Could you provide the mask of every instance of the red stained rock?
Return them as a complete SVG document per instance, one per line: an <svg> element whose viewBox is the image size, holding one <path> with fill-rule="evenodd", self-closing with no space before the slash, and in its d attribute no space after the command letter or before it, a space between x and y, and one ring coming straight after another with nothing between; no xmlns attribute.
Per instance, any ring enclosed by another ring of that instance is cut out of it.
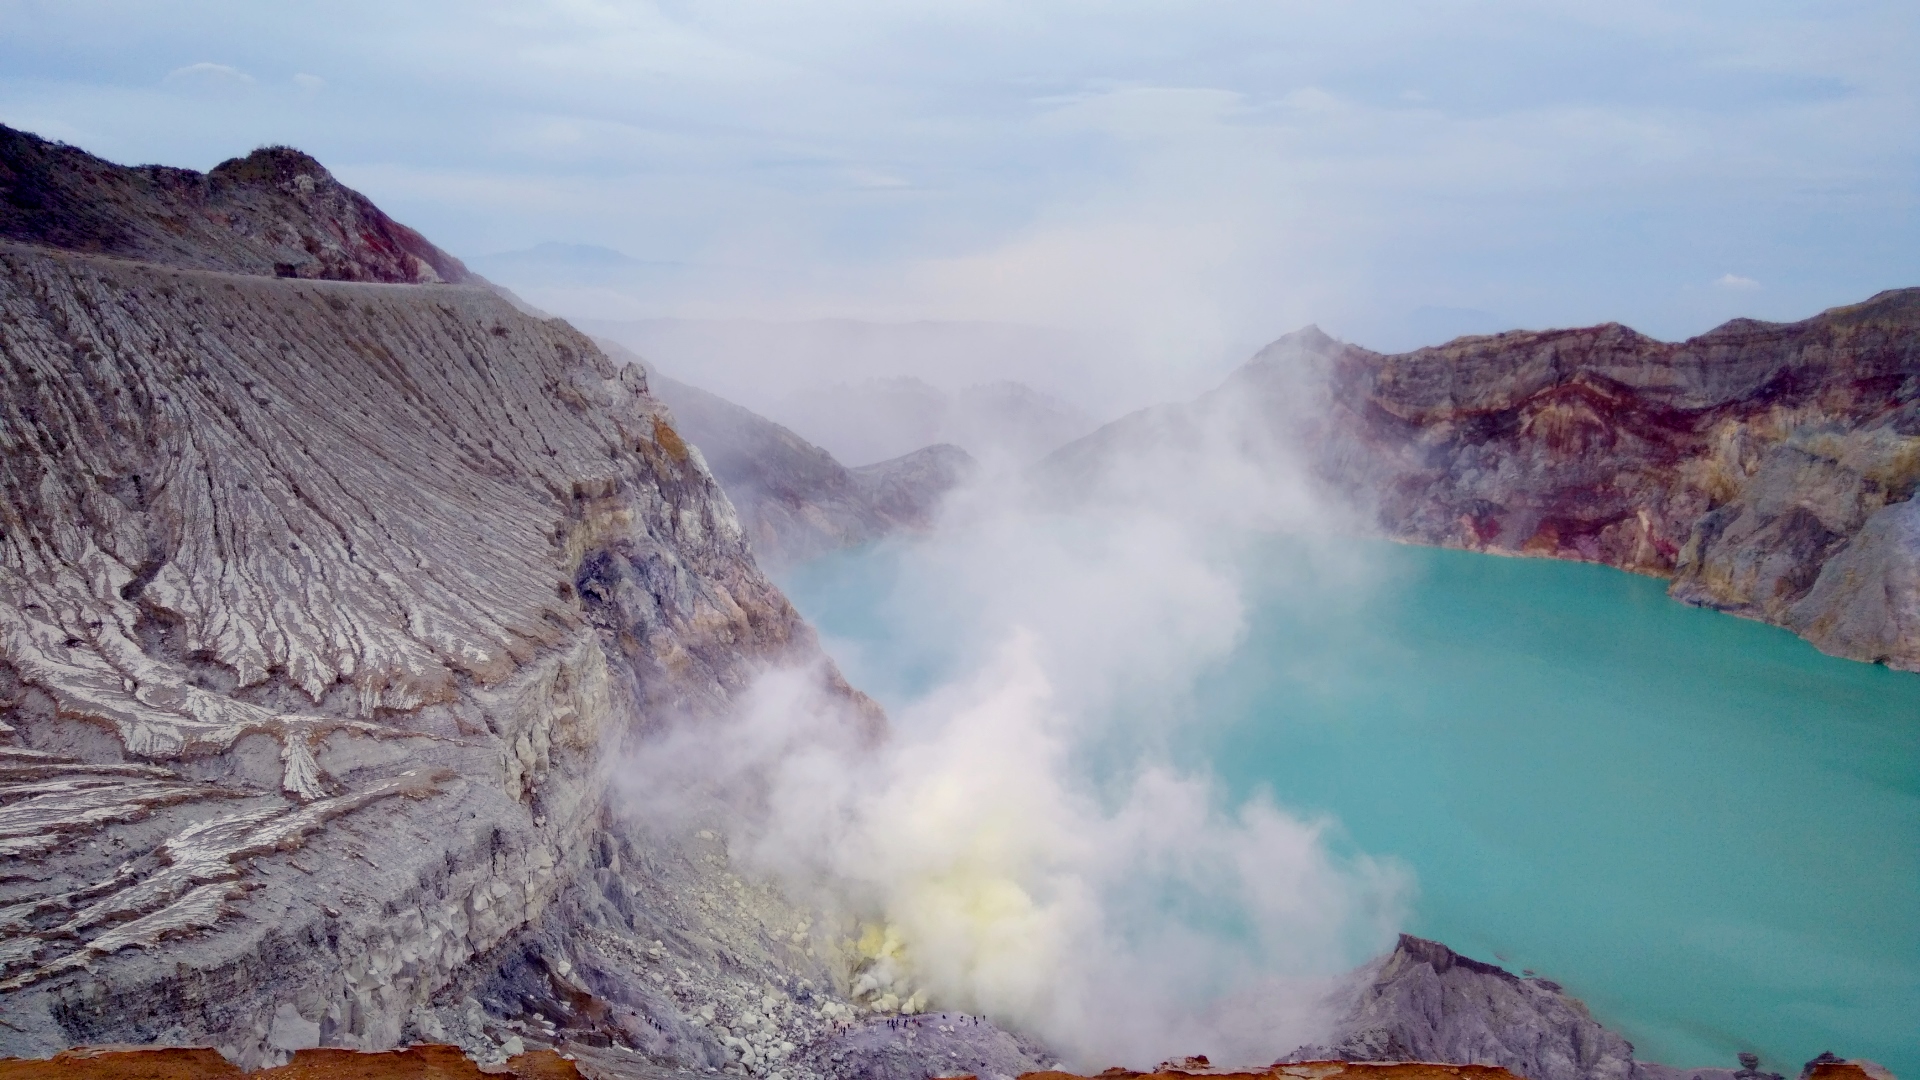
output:
<svg viewBox="0 0 1920 1080"><path fill-rule="evenodd" d="M1261 1071L1214 1069L1202 1058L1188 1067L1164 1063L1157 1071L1145 1073L1115 1068L1087 1077L1059 1071L1036 1072L1023 1075L1019 1080L1189 1080L1198 1076L1217 1080L1522 1080L1507 1070L1492 1066L1425 1063L1383 1063L1320 1061L1278 1064Z"/></svg>
<svg viewBox="0 0 1920 1080"><path fill-rule="evenodd" d="M546 1048L515 1056L500 1066L482 1067L452 1045L425 1044L392 1051L370 1053L345 1049L320 1048L297 1051L286 1065L246 1074L211 1048L106 1047L73 1049L39 1060L0 1059L0 1080L242 1080L448 1080L583 1080L573 1062Z"/></svg>

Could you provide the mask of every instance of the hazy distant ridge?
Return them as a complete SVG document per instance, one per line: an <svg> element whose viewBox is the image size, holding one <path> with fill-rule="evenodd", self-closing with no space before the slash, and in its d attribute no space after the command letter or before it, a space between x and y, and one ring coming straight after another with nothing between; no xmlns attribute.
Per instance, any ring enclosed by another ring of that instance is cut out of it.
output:
<svg viewBox="0 0 1920 1080"><path fill-rule="evenodd" d="M1388 356L1334 340L1313 327L1281 338L1199 400L1134 413L1052 454L1035 475L1061 493L1125 482L1153 463L1186 460L1198 469L1201 444L1229 437L1246 453L1299 466L1388 536L1443 546L1598 562L1671 579L1675 598L1788 627L1833 654L1920 671L1920 505L1910 501L1920 477L1920 290L1904 288L1788 325L1739 319L1683 343L1663 343L1616 324L1568 330L1463 337L1441 346Z"/></svg>

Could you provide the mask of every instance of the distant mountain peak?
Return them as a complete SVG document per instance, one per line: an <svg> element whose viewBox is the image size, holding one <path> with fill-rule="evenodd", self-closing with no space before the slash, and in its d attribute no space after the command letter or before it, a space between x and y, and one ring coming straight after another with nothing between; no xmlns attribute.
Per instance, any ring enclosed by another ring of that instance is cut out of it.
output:
<svg viewBox="0 0 1920 1080"><path fill-rule="evenodd" d="M1324 332L1315 324L1310 324L1297 330L1282 336L1260 350L1259 357L1275 357L1295 353L1321 353L1343 344Z"/></svg>
<svg viewBox="0 0 1920 1080"><path fill-rule="evenodd" d="M207 173L162 166L121 166L67 145L0 125L0 239L178 267L287 278L424 284L474 281L467 267L414 230L391 219L363 195L341 184L311 155L285 146L266 147L222 163Z"/></svg>
<svg viewBox="0 0 1920 1080"><path fill-rule="evenodd" d="M303 151L287 146L275 145L259 148L244 157L232 158L214 167L208 174L209 179L241 184L281 184L303 176L319 181L337 182L330 172L316 159Z"/></svg>

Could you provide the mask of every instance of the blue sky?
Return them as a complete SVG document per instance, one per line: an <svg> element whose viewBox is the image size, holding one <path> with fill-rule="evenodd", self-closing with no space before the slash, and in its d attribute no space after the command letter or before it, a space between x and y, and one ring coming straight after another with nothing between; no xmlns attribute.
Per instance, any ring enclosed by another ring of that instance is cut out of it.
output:
<svg viewBox="0 0 1920 1080"><path fill-rule="evenodd" d="M1905 2L1219 2L745 0L738 2L97 3L0 1L0 120L124 161L207 167L264 142L296 144L448 249L469 257L552 242L604 244L650 264L646 275L617 287L550 288L537 298L563 313L593 316L972 318L1106 329L1128 341L1143 369L1201 369L1310 320L1362 344L1401 348L1460 330L1622 321L1667 338L1699 332L1734 314L1789 319L1920 279L1920 4Z"/></svg>

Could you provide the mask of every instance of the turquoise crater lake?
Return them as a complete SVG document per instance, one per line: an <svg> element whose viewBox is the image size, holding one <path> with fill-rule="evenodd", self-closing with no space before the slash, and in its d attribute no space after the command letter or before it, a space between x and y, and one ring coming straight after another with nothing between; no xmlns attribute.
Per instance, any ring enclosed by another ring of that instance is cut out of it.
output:
<svg viewBox="0 0 1920 1080"><path fill-rule="evenodd" d="M1261 545L1244 565L1249 631L1231 656L1200 679L1182 751L1237 796L1265 787L1293 811L1337 818L1352 849L1399 860L1418 876L1411 931L1561 982L1636 1044L1640 1058L1684 1065L1731 1065L1735 1050L1754 1049L1785 1074L1822 1049L1871 1058L1920 1080L1920 676L1829 658L1784 631L1671 602L1661 582L1593 566L1380 544L1369 545L1378 580L1358 596L1330 586L1320 595L1277 570L1299 554L1287 540ZM829 638L854 682L893 705L946 672L937 632L913 623L912 605L888 602L900 577L904 549L884 546L830 557L793 571L784 583L795 603Z"/></svg>

